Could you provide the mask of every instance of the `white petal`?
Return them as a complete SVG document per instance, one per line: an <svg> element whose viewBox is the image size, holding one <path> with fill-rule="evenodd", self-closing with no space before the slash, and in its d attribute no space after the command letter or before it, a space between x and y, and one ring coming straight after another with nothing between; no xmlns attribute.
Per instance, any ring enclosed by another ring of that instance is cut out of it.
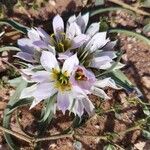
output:
<svg viewBox="0 0 150 150"><path fill-rule="evenodd" d="M63 65L62 71L63 73L66 72L68 73L69 76L72 71L73 71L74 67L78 65L79 63L79 61L77 57L77 54L75 54L70 57L71 58L66 59Z"/></svg>
<svg viewBox="0 0 150 150"><path fill-rule="evenodd" d="M103 57L97 57L92 59L90 66L95 68L102 69L107 69L111 67L112 66L111 61L112 63L112 59L110 57L106 56L101 56Z"/></svg>
<svg viewBox="0 0 150 150"><path fill-rule="evenodd" d="M82 33L84 33L89 20L89 13L87 13L81 16L81 13L77 16L76 23L81 27Z"/></svg>
<svg viewBox="0 0 150 150"><path fill-rule="evenodd" d="M81 28L75 23L77 22L74 22L70 24L71 25L67 27L66 32L66 37L70 39L72 39L76 36L80 35L81 33Z"/></svg>
<svg viewBox="0 0 150 150"><path fill-rule="evenodd" d="M57 61L56 58L53 53L46 51L42 51L42 53L40 61L42 65L45 69L45 70L50 71L52 68L59 69L59 66Z"/></svg>
<svg viewBox="0 0 150 150"><path fill-rule="evenodd" d="M57 99L57 105L58 109L62 111L64 115L65 113L65 111L69 109L72 104L73 100L72 98L71 100L69 93L65 92L64 93L58 92Z"/></svg>
<svg viewBox="0 0 150 150"><path fill-rule="evenodd" d="M85 13L87 14L82 15L82 17L85 23L85 29L89 21L89 12Z"/></svg>
<svg viewBox="0 0 150 150"><path fill-rule="evenodd" d="M99 31L99 27L100 27L99 23L92 23L88 28L86 32L86 34L87 34L92 37L94 35Z"/></svg>
<svg viewBox="0 0 150 150"><path fill-rule="evenodd" d="M35 73L34 73L31 78L32 81L37 82L49 82L50 80L50 73L46 71L39 71Z"/></svg>
<svg viewBox="0 0 150 150"><path fill-rule="evenodd" d="M37 46L36 46L32 43L34 42L27 38L21 38L23 39L19 39L17 42L18 46L20 47L22 51L28 53L33 54L36 47L37 48Z"/></svg>
<svg viewBox="0 0 150 150"><path fill-rule="evenodd" d="M37 31L40 36L44 41L49 43L50 39L50 38L49 34L45 32L42 28L38 27L40 28L36 28Z"/></svg>
<svg viewBox="0 0 150 150"><path fill-rule="evenodd" d="M76 16L74 15L70 17L67 22L67 26L68 26L76 20Z"/></svg>
<svg viewBox="0 0 150 150"><path fill-rule="evenodd" d="M100 48L102 48L109 40L110 39L106 39L106 34L108 33L104 32L98 32L100 33L96 33L89 42L86 47L88 49L92 52L99 49Z"/></svg>
<svg viewBox="0 0 150 150"><path fill-rule="evenodd" d="M57 92L53 85L53 83L42 83L38 85L37 86L36 91L35 89L32 95L35 99L32 104L30 108L31 109L32 108L39 103L39 102L52 96Z"/></svg>
<svg viewBox="0 0 150 150"><path fill-rule="evenodd" d="M100 97L104 99L110 99L110 97L108 97L106 93L101 89L95 86L94 85L91 89L92 93L93 94Z"/></svg>
<svg viewBox="0 0 150 150"><path fill-rule="evenodd" d="M112 59L116 58L117 56L115 51L96 51L94 55L96 57L108 56L109 57Z"/></svg>
<svg viewBox="0 0 150 150"><path fill-rule="evenodd" d="M61 32L64 32L64 24L63 19L59 16L61 15L56 15L53 20L53 26L54 34L56 35Z"/></svg>
<svg viewBox="0 0 150 150"><path fill-rule="evenodd" d="M77 36L72 40L72 47L69 49L75 49L81 47L83 45L84 45L85 42L89 41L90 37L89 36L84 34L81 34Z"/></svg>
<svg viewBox="0 0 150 150"><path fill-rule="evenodd" d="M87 98L83 98L85 99L82 99L82 102L87 113L91 116L94 112L94 108L95 108L91 101Z"/></svg>
<svg viewBox="0 0 150 150"><path fill-rule="evenodd" d="M32 27L29 31L28 29L28 34L27 32L29 39L31 39L32 41L36 41L41 40L39 33L37 32L38 31L33 28Z"/></svg>
<svg viewBox="0 0 150 150"><path fill-rule="evenodd" d="M114 80L110 78L104 78L106 79L96 81L94 85L95 86L101 88L110 87L115 89L119 89L116 85Z"/></svg>

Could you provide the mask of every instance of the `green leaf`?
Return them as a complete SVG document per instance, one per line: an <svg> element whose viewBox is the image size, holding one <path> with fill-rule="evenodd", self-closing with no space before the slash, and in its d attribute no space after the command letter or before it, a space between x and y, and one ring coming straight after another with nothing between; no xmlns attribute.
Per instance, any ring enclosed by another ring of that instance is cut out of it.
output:
<svg viewBox="0 0 150 150"><path fill-rule="evenodd" d="M105 150L116 150L115 146L111 144L107 145L102 149Z"/></svg>
<svg viewBox="0 0 150 150"><path fill-rule="evenodd" d="M13 46L6 46L4 47L0 47L0 52L9 51L22 51L18 48Z"/></svg>
<svg viewBox="0 0 150 150"><path fill-rule="evenodd" d="M10 102L9 100L8 105L6 108L4 111L3 122L3 127L7 128L8 129L10 128L10 124L11 114L9 115L7 115L10 110L10 108L8 106L10 105L12 106L13 105L17 102L15 101L18 101L22 90L27 86L27 82L26 81L22 79L15 92L10 99ZM10 148L10 149L15 150L19 150L19 149L14 142L12 138L9 134L5 133L4 132L4 136L6 140L6 141L8 144Z"/></svg>
<svg viewBox="0 0 150 150"><path fill-rule="evenodd" d="M150 111L148 107L145 105L143 107L143 111L145 115L149 116L150 115Z"/></svg>
<svg viewBox="0 0 150 150"><path fill-rule="evenodd" d="M82 119L83 118L81 118L77 115L76 115L73 121L72 126L74 128L76 128L80 126Z"/></svg>
<svg viewBox="0 0 150 150"><path fill-rule="evenodd" d="M121 70L116 70L114 71L109 73L108 76L109 76L113 79L114 79L117 84L124 88L129 90L133 88L133 85L126 76Z"/></svg>
<svg viewBox="0 0 150 150"><path fill-rule="evenodd" d="M149 8L150 8L150 0L144 0L143 4L142 2L142 7Z"/></svg>
<svg viewBox="0 0 150 150"><path fill-rule="evenodd" d="M149 24L145 25L143 29L143 33L146 34L149 32L150 32L150 22Z"/></svg>
<svg viewBox="0 0 150 150"><path fill-rule="evenodd" d="M54 112L55 110L54 109L55 105L54 107L56 100L56 95L54 95L49 98L48 99L46 106L46 107L43 118L39 121L41 122L45 122L48 118L49 116L53 117ZM51 119L52 119L53 118L51 118Z"/></svg>
<svg viewBox="0 0 150 150"><path fill-rule="evenodd" d="M121 7L110 7L106 8L102 8L104 9L100 8L90 12L90 17L92 17L99 14L109 12L120 10L125 11L135 16L135 13L133 11L126 9L125 9Z"/></svg>
<svg viewBox="0 0 150 150"><path fill-rule="evenodd" d="M119 33L124 34L130 36L135 37L140 40L144 42L149 45L150 45L150 40L146 37L138 33L132 31L121 29L113 29L109 30L109 33Z"/></svg>
<svg viewBox="0 0 150 150"><path fill-rule="evenodd" d="M13 105L12 106L10 105L6 106L10 109L9 112L6 114L9 115L10 114L19 107L22 106L27 105L32 103L33 99L34 98L29 98L31 99L20 99Z"/></svg>
<svg viewBox="0 0 150 150"><path fill-rule="evenodd" d="M123 54L123 51L121 51L117 59L117 61L115 61L112 65L112 66L102 73L97 75L96 78L97 76L97 78L109 73L113 71L114 68L115 70L115 68L118 64L120 61ZM117 70L117 69L116 68L116 70Z"/></svg>
<svg viewBox="0 0 150 150"><path fill-rule="evenodd" d="M105 3L105 1L103 0L95 0L95 6L102 5L106 4Z"/></svg>
<svg viewBox="0 0 150 150"><path fill-rule="evenodd" d="M29 28L21 24L20 24L17 22L11 19L0 19L0 24L3 25L8 25L21 32L22 33L26 34L27 33L27 29L29 29Z"/></svg>
<svg viewBox="0 0 150 150"><path fill-rule="evenodd" d="M19 77L9 80L8 81L8 82L11 86L16 87L18 86L22 79L21 77Z"/></svg>
<svg viewBox="0 0 150 150"><path fill-rule="evenodd" d="M150 132L146 130L142 130L142 134L146 139L150 139Z"/></svg>
<svg viewBox="0 0 150 150"><path fill-rule="evenodd" d="M105 18L101 18L103 19L100 19L100 31L99 29L100 32L107 31L109 27L107 20Z"/></svg>

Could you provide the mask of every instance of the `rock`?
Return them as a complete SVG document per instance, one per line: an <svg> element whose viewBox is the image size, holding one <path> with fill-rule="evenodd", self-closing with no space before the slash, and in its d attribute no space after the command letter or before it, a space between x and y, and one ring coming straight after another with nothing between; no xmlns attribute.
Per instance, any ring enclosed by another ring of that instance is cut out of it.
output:
<svg viewBox="0 0 150 150"><path fill-rule="evenodd" d="M144 86L149 89L150 89L150 77L146 76L144 76L143 78L142 76L142 81Z"/></svg>
<svg viewBox="0 0 150 150"><path fill-rule="evenodd" d="M6 102L0 102L0 110L4 110L7 104Z"/></svg>

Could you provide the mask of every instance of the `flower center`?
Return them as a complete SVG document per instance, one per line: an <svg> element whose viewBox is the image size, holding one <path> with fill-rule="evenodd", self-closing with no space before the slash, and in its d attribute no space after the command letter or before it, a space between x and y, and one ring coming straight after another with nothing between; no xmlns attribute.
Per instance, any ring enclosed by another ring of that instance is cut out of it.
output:
<svg viewBox="0 0 150 150"><path fill-rule="evenodd" d="M87 81L87 78L84 74L83 70L79 68L78 68L75 74L75 79L78 80Z"/></svg>
<svg viewBox="0 0 150 150"><path fill-rule="evenodd" d="M52 77L56 82L55 81L55 86L58 90L63 91L67 91L71 90L71 83L69 81L69 75L68 77L67 72L62 73L62 72L55 69L52 69Z"/></svg>
<svg viewBox="0 0 150 150"><path fill-rule="evenodd" d="M71 40L67 38L66 39L66 34L64 33L60 33L59 41L58 38L57 40L54 34L51 35L52 39L53 37L53 42L55 47L58 52L64 52L71 47Z"/></svg>

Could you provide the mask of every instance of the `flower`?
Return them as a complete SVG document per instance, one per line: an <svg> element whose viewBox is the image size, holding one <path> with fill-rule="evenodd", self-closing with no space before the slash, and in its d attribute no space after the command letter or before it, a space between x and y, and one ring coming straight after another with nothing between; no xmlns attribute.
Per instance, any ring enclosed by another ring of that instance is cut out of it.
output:
<svg viewBox="0 0 150 150"><path fill-rule="evenodd" d="M63 19L58 15L56 15L53 20L52 26L53 24L53 31L55 32L50 35L45 32L42 28L34 28L28 29L28 33L27 34L28 38L23 38L18 40L18 44L22 51L17 53L15 56L25 61L32 63L38 63L41 55L41 51L43 50L47 50L53 53L54 54L57 52L65 52L65 51L74 49L78 48L83 45L83 44L89 40L89 36L81 33L80 27L75 22L71 23L70 24L70 25L66 27L66 32L65 32Z"/></svg>
<svg viewBox="0 0 150 150"><path fill-rule="evenodd" d="M88 114L90 114L93 112L94 108L93 104L91 102L88 97L86 92L80 87L76 85L73 85L70 81L70 77L73 71L74 67L78 65L79 61L76 54L72 55L70 58L66 59L61 69L60 66L54 55L50 52L46 51L43 51L40 60L41 64L44 68L46 70L42 71L38 71L34 73L31 77L31 81L36 82L32 86L28 87L22 91L21 96L21 98L34 97L34 100L30 108L32 108L36 105L41 101L56 94L57 96L57 108L61 110L64 114L66 110L70 110L76 114L80 116L83 114L85 108ZM74 102L74 106L72 108L72 106Z"/></svg>
<svg viewBox="0 0 150 150"><path fill-rule="evenodd" d="M48 34L41 28L31 28L30 30L29 28L27 34L28 38L23 38L18 40L18 45L21 49L22 51L17 53L15 56L16 57L28 62L33 63L38 63L41 55L41 49L45 49L53 53L55 53L55 51L54 47L51 46L48 41L50 40L50 38ZM35 45L34 42L35 41L42 41L39 44Z"/></svg>
<svg viewBox="0 0 150 150"><path fill-rule="evenodd" d="M80 33L84 34L90 37L88 41L86 42L75 51L74 52L77 52L80 63L82 63L84 66L94 68L105 70L111 67L114 62L114 60L117 56L115 51L113 51L113 49L117 41L111 42L109 38L107 38L107 32L99 32L100 24L97 22L93 23L87 28L88 23L89 19L89 13L87 13L83 15L80 13L77 17L74 15L69 18L67 23L67 27L70 28L71 24L76 24L80 30ZM71 51L68 51L60 54L58 54L58 59L64 59L68 57L72 54L73 56L73 52ZM122 68L124 65L120 63L118 63L114 70Z"/></svg>

